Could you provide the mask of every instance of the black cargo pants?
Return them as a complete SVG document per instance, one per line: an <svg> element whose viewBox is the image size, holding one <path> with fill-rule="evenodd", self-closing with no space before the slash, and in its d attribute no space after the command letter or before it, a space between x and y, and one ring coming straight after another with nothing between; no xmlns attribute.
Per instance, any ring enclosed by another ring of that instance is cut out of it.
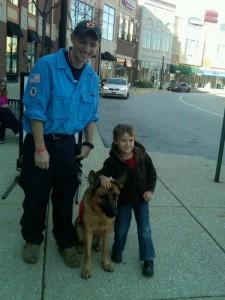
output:
<svg viewBox="0 0 225 300"><path fill-rule="evenodd" d="M24 211L20 223L22 227L22 236L26 242L40 245L44 238L43 232L46 227L46 216L49 199L51 197L52 204L53 234L60 248L66 248L74 246L74 230L72 222L73 208L73 200L78 184L77 169L75 147L75 139L74 135L66 136L67 135L53 134L45 135L45 143L50 155L50 166L48 170L41 169L35 166L34 161L34 142L32 134L27 134L25 138L23 149L22 166L21 174L18 182L24 191L25 195L23 206Z"/></svg>

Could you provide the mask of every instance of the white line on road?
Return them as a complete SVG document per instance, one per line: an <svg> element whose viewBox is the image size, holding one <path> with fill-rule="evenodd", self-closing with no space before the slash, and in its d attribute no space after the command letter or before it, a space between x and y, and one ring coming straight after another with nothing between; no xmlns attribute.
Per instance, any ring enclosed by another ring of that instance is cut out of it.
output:
<svg viewBox="0 0 225 300"><path fill-rule="evenodd" d="M212 112L198 107L190 104L186 102L183 100L182 99L183 96L182 96L179 98L182 103L186 105L190 106L197 109L211 114L221 117L223 117L223 115L217 114Z"/></svg>

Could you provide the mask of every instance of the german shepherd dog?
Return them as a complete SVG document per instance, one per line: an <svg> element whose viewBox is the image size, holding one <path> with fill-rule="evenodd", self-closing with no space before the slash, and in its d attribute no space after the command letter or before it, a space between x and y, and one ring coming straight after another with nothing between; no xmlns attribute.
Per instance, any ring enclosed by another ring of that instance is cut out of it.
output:
<svg viewBox="0 0 225 300"><path fill-rule="evenodd" d="M79 214L75 222L75 227L77 242L77 250L79 254L85 252L84 264L81 276L85 279L92 277L92 267L91 250L92 244L95 251L102 251L102 264L104 271L113 272L113 268L109 259L109 251L108 246L109 240L109 236L113 229L114 225L115 217L117 213L117 201L118 197L127 177L126 174L122 174L121 176L111 183L111 188L107 189L101 186L100 179L94 171L90 171L88 178L89 180L89 185L84 194L83 199L80 204L80 212L82 216L81 219ZM102 245L100 245L100 236L102 240Z"/></svg>

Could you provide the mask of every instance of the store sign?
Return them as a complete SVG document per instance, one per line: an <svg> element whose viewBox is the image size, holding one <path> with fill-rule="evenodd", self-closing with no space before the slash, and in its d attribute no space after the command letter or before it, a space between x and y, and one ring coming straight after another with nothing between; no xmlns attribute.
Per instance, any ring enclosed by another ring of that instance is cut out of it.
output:
<svg viewBox="0 0 225 300"><path fill-rule="evenodd" d="M134 10L136 7L136 1L134 0L122 0L123 5L128 8Z"/></svg>
<svg viewBox="0 0 225 300"><path fill-rule="evenodd" d="M126 59L117 57L117 62L120 63L124 63L126 61L124 60Z"/></svg>
<svg viewBox="0 0 225 300"><path fill-rule="evenodd" d="M205 16L204 21L207 22L214 23L218 23L218 14L217 12L208 10L208 11L205 12Z"/></svg>
<svg viewBox="0 0 225 300"><path fill-rule="evenodd" d="M131 64L131 60L127 59L126 59L124 63L124 66L127 67L131 67L132 65Z"/></svg>
<svg viewBox="0 0 225 300"><path fill-rule="evenodd" d="M188 23L191 25L198 26L202 26L203 25L202 21L198 18L194 17L190 17L188 20Z"/></svg>

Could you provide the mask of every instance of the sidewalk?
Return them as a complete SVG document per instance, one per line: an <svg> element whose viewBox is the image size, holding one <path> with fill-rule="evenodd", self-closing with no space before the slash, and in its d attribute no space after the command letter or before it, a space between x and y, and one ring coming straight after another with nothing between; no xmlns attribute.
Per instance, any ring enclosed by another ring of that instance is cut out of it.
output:
<svg viewBox="0 0 225 300"><path fill-rule="evenodd" d="M151 153L159 177L155 194L151 204L151 222L153 238L155 245L157 257L155 261L155 275L151 278L145 278L141 273L142 268L138 260L138 248L135 222L133 220L129 233L123 263L114 265L114 273L104 272L101 266L101 254L93 252L93 275L91 279L85 280L80 277L81 266L75 269L71 269L65 266L61 257L58 253L51 231L52 225L50 211L49 213L46 243L46 251L42 251L42 257L38 265L28 265L23 262L21 256L21 249L24 243L21 237L19 223L22 211L23 192L17 184L5 200L0 199L0 231L1 237L0 260L0 298L6 300L105 300L109 299L122 300L202 299L219 300L225 299L225 174L225 164L222 165L219 184L214 182L216 162L199 157L176 155L161 153ZM16 169L16 161L18 157L18 141L8 133L8 143L0 146L0 166L1 174L0 197L4 194L18 173ZM98 170L108 154L108 150L104 146L96 129L95 140L95 148L83 165L86 176L91 169ZM74 218L78 207L74 205ZM83 180L83 189L86 185L86 179ZM109 243L111 248L113 234Z"/></svg>

